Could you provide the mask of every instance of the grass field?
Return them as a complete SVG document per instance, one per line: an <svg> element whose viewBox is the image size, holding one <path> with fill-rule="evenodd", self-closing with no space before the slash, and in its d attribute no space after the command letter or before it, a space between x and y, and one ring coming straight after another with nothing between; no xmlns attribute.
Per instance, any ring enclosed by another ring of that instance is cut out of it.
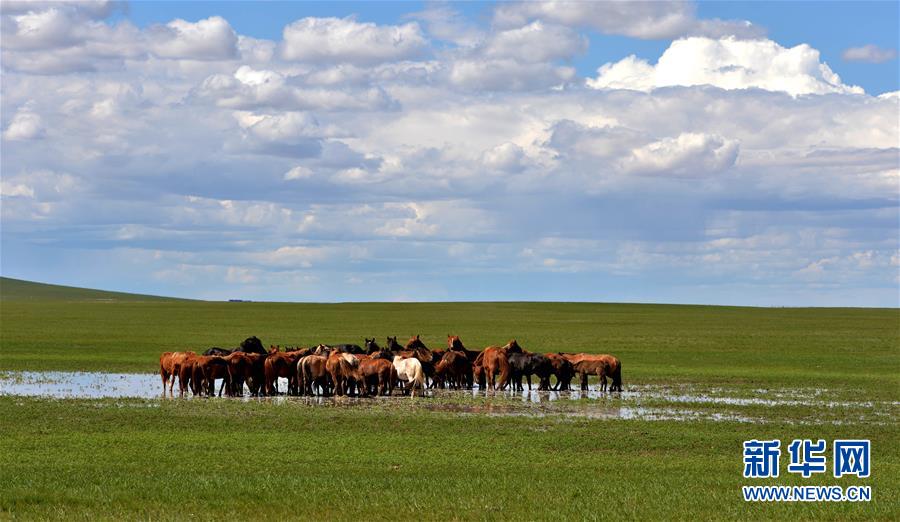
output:
<svg viewBox="0 0 900 522"><path fill-rule="evenodd" d="M816 395L822 400L781 404L729 403L693 404L690 408L711 414L694 420L599 419L579 414L582 408L634 405L633 399L584 399L526 409L516 397L349 400L313 405L300 401L81 399L57 400L0 396L0 512L11 517L73 519L268 517L272 518L575 519L900 519L900 311L884 309L776 309L651 305L542 303L318 304L197 302L39 287L5 278L0 283L0 370L77 370L153 372L160 351L231 345L254 333L267 344L361 342L363 337L420 334L428 346L441 346L447 333L458 333L471 349L516 338L527 350L610 352L623 359L624 386L684 389L749 398ZM870 479L801 478L784 472L787 451L782 455L782 478L756 481L742 478L741 442L752 438L815 439L871 438L874 468ZM747 484L872 485L875 500L869 503L744 504L739 487ZM640 401L640 407L672 407L662 398ZM712 418L755 418L762 423L718 421Z"/></svg>

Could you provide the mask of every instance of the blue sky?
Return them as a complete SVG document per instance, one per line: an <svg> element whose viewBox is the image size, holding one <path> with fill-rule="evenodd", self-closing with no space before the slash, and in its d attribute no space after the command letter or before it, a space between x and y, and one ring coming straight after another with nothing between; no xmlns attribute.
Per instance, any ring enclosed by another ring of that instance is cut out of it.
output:
<svg viewBox="0 0 900 522"><path fill-rule="evenodd" d="M2 217L0 271L7 276L74 285L201 298L314 301L519 300L629 301L790 306L898 306L900 159L898 155L898 6L897 2L505 3L94 2L74 4L5 4L2 16Z"/></svg>
<svg viewBox="0 0 900 522"><path fill-rule="evenodd" d="M788 47L806 42L820 51L824 60L847 81L864 87L866 91L878 94L898 90L900 71L897 59L875 65L841 60L841 53L849 47L873 44L886 48L897 47L900 3L887 1L871 2L764 2L721 1L717 2L697 2L696 7L698 15L704 18L739 19L748 20L765 28L768 36ZM138 2L129 4L126 12L115 16L129 19L140 27L165 23L175 18L196 21L216 14L225 17L240 34L275 40L280 38L285 22L309 16L326 17L355 16L358 20L386 24L401 23L408 20L411 14L423 11L430 5L425 2L267 2L261 6L256 2ZM671 40L666 38L645 40L605 34L587 29L592 44L587 51L571 60L581 75L590 75L601 65L633 54L652 61L665 50ZM493 4L489 2L459 2L451 5L473 23L486 28L490 26Z"/></svg>

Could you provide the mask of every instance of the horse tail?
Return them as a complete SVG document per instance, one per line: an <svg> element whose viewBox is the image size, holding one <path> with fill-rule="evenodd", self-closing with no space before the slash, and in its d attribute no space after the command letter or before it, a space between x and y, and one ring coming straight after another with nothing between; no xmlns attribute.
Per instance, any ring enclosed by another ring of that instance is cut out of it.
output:
<svg viewBox="0 0 900 522"><path fill-rule="evenodd" d="M614 366L611 372L612 384L614 390L622 391L621 365L621 363L618 359L614 359Z"/></svg>
<svg viewBox="0 0 900 522"><path fill-rule="evenodd" d="M499 389L504 389L507 384L509 378L510 370L508 359L504 357L498 357L499 367L500 373L499 377L500 377Z"/></svg>
<svg viewBox="0 0 900 522"><path fill-rule="evenodd" d="M419 387L421 395L424 395L425 387L425 380L424 371L421 364L416 366L414 378L415 382Z"/></svg>
<svg viewBox="0 0 900 522"><path fill-rule="evenodd" d="M305 386L306 378L305 376L304 359L302 358L298 360L296 367L297 383L298 388L301 390L301 394L305 394Z"/></svg>

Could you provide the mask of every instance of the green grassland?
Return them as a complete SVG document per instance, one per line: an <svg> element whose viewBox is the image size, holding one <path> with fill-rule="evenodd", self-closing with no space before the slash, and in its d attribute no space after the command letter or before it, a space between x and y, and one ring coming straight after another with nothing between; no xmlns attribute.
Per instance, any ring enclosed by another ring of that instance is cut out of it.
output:
<svg viewBox="0 0 900 522"><path fill-rule="evenodd" d="M296 400L35 399L0 395L0 518L51 519L221 519L226 517L292 519L733 519L900 520L900 311L892 309L775 309L663 305L536 303L319 304L202 302L107 294L60 287L45 289L4 278L0 284L0 370L77 370L153 372L160 351L234 345L251 334L270 344L303 345L320 342L361 342L363 337L420 334L428 346L441 347L448 333L459 334L471 349L516 338L527 350L607 352L621 357L625 385L732 392L745 397L821 393L822 402L779 406L699 404L691 408L763 419L764 423L700 420L631 420L582 416L581 409L631 404L631 399L574 400L525 408L511 397L337 400L318 405ZM785 473L785 450L780 479L754 481L741 478L741 442L753 438L797 439L870 438L873 445L872 478L860 480L823 475L807 480ZM869 503L743 503L740 485L872 485L874 500Z"/></svg>
<svg viewBox="0 0 900 522"><path fill-rule="evenodd" d="M626 304L565 303L359 303L333 304L212 302L111 297L100 301L95 291L40 292L27 299L28 290L6 278L0 287L0 345L3 353L0 370L72 370L150 372L158 367L158 354L164 351L201 350L211 346L234 346L250 335L258 335L265 344L294 345L347 342L362 344L364 337L398 335L402 339L418 333L430 347L445 347L447 333L458 334L471 350L516 338L527 351L609 352L622 359L625 382L694 382L757 386L828 386L895 397L900 381L900 309L798 309Z"/></svg>

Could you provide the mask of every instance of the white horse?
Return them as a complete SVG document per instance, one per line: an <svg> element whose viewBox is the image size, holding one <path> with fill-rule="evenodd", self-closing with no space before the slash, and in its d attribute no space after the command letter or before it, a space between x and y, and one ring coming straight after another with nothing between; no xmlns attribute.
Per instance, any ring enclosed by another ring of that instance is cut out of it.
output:
<svg viewBox="0 0 900 522"><path fill-rule="evenodd" d="M415 395L416 385L420 390L420 395L424 395L425 383L425 377L421 362L416 358L403 358L399 356L395 356L393 360L393 365L396 371L399 381L409 382L411 396Z"/></svg>

